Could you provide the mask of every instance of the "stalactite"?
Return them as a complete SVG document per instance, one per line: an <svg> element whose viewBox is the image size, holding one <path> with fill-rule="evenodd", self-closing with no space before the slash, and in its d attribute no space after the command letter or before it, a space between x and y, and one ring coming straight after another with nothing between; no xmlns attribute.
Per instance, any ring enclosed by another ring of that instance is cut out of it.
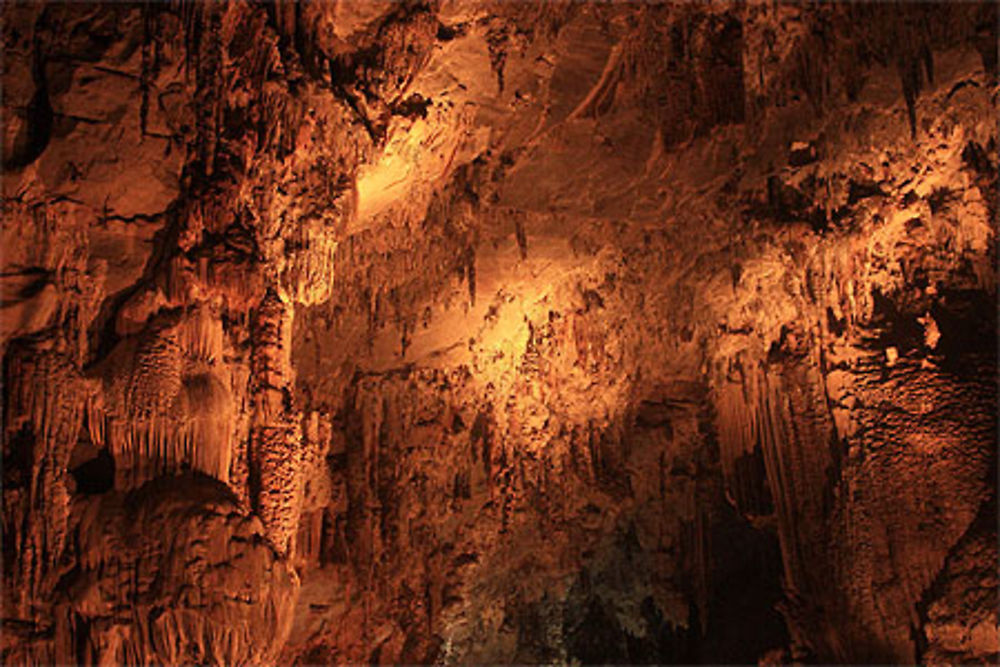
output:
<svg viewBox="0 0 1000 667"><path fill-rule="evenodd" d="M760 439L770 488L775 501L783 560L786 576L786 587L797 594L802 588L802 574L798 559L798 545L795 535L795 501L789 477L791 472L783 461L782 452L788 448L787 417L783 410L784 398L782 394L774 389L765 377L763 390L758 396L757 404L760 416L757 425L757 434Z"/></svg>
<svg viewBox="0 0 1000 667"><path fill-rule="evenodd" d="M735 478L735 463L740 457L751 453L757 444L759 393L757 369L749 368L741 371L741 382L724 381L716 390L715 403L718 414L718 436L720 448L720 456L724 477L730 484Z"/></svg>
<svg viewBox="0 0 1000 667"><path fill-rule="evenodd" d="M474 306L476 301L476 252L474 247L470 245L465 252L465 278L467 282L469 298L470 304Z"/></svg>
<svg viewBox="0 0 1000 667"><path fill-rule="evenodd" d="M528 254L528 249L527 238L524 226L525 223L521 215L515 215L515 234L521 259L526 261Z"/></svg>
<svg viewBox="0 0 1000 667"><path fill-rule="evenodd" d="M178 326L178 343L187 356L201 362L211 365L222 363L225 337L221 319L213 315L210 308L206 304L194 309L194 314L185 317Z"/></svg>
<svg viewBox="0 0 1000 667"><path fill-rule="evenodd" d="M985 300L960 317L949 310L968 293L994 295L994 123L990 59L969 44L996 46L993 10L891 5L486 3L276 3L176 3L160 8L4 4L5 88L15 168L4 174L2 313L26 315L0 339L8 366L3 531L15 556L4 583L22 607L4 623L3 662L150 664L380 662L651 662L702 657L670 653L689 639L709 649L732 594L725 571L745 554L718 544L779 538L790 634L815 655L786 651L783 661L919 661L921 636L961 655L966 629L989 633L992 616L970 617L961 600L986 548L961 534L982 498L995 394L959 377L995 375L995 361L964 352L992 336ZM569 639L573 632L601 645L589 661ZM309 598L296 606L293 567L304 572ZM367 179L404 160L398 184ZM578 606L595 612L581 630L568 620ZM294 614L295 639L278 654Z"/></svg>

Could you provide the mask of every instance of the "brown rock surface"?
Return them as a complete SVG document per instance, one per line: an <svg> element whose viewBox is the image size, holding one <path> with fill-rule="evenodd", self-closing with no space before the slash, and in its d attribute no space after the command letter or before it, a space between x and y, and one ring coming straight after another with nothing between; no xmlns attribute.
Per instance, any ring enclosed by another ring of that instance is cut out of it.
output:
<svg viewBox="0 0 1000 667"><path fill-rule="evenodd" d="M997 607L997 5L991 4L842 3L300 2L63 3L4 3L0 351L3 355L3 663L197 664L468 663L995 663L1000 656Z"/></svg>

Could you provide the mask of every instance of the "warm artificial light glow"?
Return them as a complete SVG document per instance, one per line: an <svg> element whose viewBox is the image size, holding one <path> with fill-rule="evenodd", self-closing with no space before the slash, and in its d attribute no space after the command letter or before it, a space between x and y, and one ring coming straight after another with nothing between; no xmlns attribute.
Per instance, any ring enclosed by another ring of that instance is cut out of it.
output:
<svg viewBox="0 0 1000 667"><path fill-rule="evenodd" d="M996 2L627 2L310 0L142 3L2 2L0 295L2 664L1000 664L996 521L997 313L997 14Z"/></svg>

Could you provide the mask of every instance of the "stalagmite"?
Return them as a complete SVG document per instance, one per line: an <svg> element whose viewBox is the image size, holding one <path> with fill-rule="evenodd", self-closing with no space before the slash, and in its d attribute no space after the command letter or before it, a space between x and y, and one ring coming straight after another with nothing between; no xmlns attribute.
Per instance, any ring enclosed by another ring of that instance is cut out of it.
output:
<svg viewBox="0 0 1000 667"><path fill-rule="evenodd" d="M253 343L252 381L254 410L251 431L251 473L256 475L257 492L254 501L269 536L280 552L287 554L293 546L301 507L302 479L302 438L297 416L289 402L293 377L290 363L291 309L275 291L270 290L255 312L252 337Z"/></svg>

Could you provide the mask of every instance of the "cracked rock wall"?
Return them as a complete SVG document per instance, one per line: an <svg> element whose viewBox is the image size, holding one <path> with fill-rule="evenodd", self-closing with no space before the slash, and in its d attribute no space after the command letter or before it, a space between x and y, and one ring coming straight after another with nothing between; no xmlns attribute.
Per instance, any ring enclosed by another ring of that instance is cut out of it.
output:
<svg viewBox="0 0 1000 667"><path fill-rule="evenodd" d="M987 3L615 3L442 1L424 2L178 2L142 4L5 2L4 9L0 350L3 356L3 662L13 664L449 662L718 663L995 663L1000 654L997 610L996 455L997 6Z"/></svg>

